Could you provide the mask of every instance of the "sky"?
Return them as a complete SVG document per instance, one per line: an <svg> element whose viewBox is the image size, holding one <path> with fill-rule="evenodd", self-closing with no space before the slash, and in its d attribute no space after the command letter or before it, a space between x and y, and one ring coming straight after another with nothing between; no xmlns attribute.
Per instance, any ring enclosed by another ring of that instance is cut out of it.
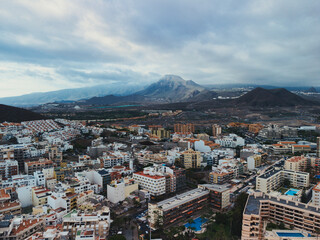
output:
<svg viewBox="0 0 320 240"><path fill-rule="evenodd" d="M191 79L200 84L218 84L241 83L287 86L320 86L320 0L251 0L207 0L192 1L186 0L64 0L1 0L0 15L0 97L14 96L34 92L40 92L113 83L126 84L131 83L148 84L157 80L165 74L176 74L187 80Z"/></svg>

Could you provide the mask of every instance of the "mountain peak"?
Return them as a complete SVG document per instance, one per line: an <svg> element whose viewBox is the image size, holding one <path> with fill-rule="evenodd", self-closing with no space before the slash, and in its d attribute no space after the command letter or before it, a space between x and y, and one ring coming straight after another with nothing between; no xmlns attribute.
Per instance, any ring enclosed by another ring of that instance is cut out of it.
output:
<svg viewBox="0 0 320 240"><path fill-rule="evenodd" d="M149 97L159 99L165 99L171 102L175 102L182 101L188 99L193 96L197 92L202 92L205 88L190 80L187 81L179 76L175 75L165 75L158 81L152 84L148 87L142 91L138 92L138 94Z"/></svg>
<svg viewBox="0 0 320 240"><path fill-rule="evenodd" d="M185 81L183 78L177 75L169 74L165 75L158 81L166 80L167 81Z"/></svg>

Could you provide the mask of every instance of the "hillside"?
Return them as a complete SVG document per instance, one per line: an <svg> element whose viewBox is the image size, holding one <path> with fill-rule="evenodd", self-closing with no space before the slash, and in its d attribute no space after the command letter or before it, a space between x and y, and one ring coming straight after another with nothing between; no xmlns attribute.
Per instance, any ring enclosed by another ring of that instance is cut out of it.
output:
<svg viewBox="0 0 320 240"><path fill-rule="evenodd" d="M6 122L4 121L13 122L17 122L28 121L35 120L44 119L46 118L41 115L25 109L14 107L6 105L0 104L0 122Z"/></svg>
<svg viewBox="0 0 320 240"><path fill-rule="evenodd" d="M119 96L109 95L102 97L94 97L84 101L78 102L82 104L95 105L109 105L123 103L123 104L130 103L137 103L144 102L146 99L146 97L140 95L132 94L133 95L123 96Z"/></svg>
<svg viewBox="0 0 320 240"><path fill-rule="evenodd" d="M0 98L0 103L13 106L23 106L21 107L32 106L53 102L62 102L71 101L71 102L83 99L88 99L94 97L100 97L108 95L115 95L122 96L132 94L139 90L143 89L144 85L136 84L123 84L109 84L83 88L65 89L61 90L46 92L40 92L11 97Z"/></svg>
<svg viewBox="0 0 320 240"><path fill-rule="evenodd" d="M232 101L236 105L248 106L261 107L277 107L275 106L283 107L287 107L301 105L314 105L315 103L311 101L305 99L283 88L274 89L270 89L270 90L258 87L242 96Z"/></svg>

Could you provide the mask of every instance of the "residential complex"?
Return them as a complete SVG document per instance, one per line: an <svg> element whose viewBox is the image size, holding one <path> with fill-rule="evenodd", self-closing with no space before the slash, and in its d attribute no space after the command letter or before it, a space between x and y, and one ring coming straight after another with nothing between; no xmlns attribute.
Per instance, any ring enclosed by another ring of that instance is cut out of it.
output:
<svg viewBox="0 0 320 240"><path fill-rule="evenodd" d="M310 183L309 182L309 173L304 172L300 172L288 170L271 170L257 177L256 185L256 189L262 192L267 193L277 189L282 186L284 179L288 179L293 187L299 188L308 187Z"/></svg>
<svg viewBox="0 0 320 240"><path fill-rule="evenodd" d="M309 233L315 233L320 226L320 212L318 207L316 207L296 201L292 201L285 198L273 197L262 192L249 195L243 215L242 234L241 239L246 240L260 240L264 239L265 224L268 222L278 223L283 223L288 228L292 228L305 231Z"/></svg>

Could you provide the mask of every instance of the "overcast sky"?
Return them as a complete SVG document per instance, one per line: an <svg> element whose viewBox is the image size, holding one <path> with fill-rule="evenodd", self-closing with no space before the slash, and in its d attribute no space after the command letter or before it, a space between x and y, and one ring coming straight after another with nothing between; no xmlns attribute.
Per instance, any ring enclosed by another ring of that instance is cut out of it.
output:
<svg viewBox="0 0 320 240"><path fill-rule="evenodd" d="M39 91L48 91L67 88L82 87L118 81L121 85L130 82L152 82L167 74L179 75L185 79L191 79L200 84L252 83L283 86L288 85L307 85L320 86L320 0L260 0L246 1L210 0L206 1L168 0L130 0L89 0L1 0L0 7L0 97L10 96Z"/></svg>

